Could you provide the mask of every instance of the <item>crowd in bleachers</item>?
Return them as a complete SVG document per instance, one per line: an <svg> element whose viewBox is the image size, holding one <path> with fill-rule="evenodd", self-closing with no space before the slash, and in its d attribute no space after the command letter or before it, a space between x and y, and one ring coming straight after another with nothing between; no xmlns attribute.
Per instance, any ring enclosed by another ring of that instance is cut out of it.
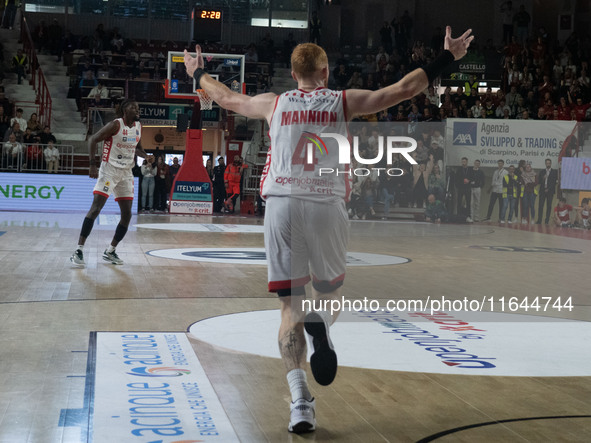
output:
<svg viewBox="0 0 591 443"><path fill-rule="evenodd" d="M477 118L557 120L573 120L582 121L590 119L591 83L588 70L591 56L591 40L587 37L583 38L573 33L562 46L550 38L545 29L541 28L521 45L515 36L497 51L502 54L503 76L499 79L486 79L480 74L473 74L456 86L448 86L439 94L431 87L418 96L397 106L377 114L363 117L369 121L441 121L448 117ZM403 44L394 45L386 38L382 38L382 44L377 51L368 52L360 47L347 46L336 61L332 73L330 86L336 89L358 88L375 90L395 83L407 73L429 62L442 50L443 36L438 28L428 45L419 40L407 47ZM500 89L494 93L490 85L485 91L478 86L480 81L500 80ZM491 47L480 48L475 44L469 51L477 53Z"/></svg>

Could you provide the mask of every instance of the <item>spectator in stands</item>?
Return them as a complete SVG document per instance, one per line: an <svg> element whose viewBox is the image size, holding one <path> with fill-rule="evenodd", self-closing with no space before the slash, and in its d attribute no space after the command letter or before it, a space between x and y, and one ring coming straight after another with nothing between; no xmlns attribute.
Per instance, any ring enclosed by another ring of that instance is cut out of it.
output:
<svg viewBox="0 0 591 443"><path fill-rule="evenodd" d="M468 159L464 156L461 160L461 167L455 172L455 188L457 192L456 200L457 204L457 215L467 218L468 223L473 221L470 219L471 201L471 185L473 169L468 166Z"/></svg>
<svg viewBox="0 0 591 443"><path fill-rule="evenodd" d="M444 151L442 147L444 142L443 143L443 138L438 130L435 130L433 135L431 138L431 147L429 150L429 157L433 156L433 162L438 165L440 170L443 171L443 167Z"/></svg>
<svg viewBox="0 0 591 443"><path fill-rule="evenodd" d="M15 134L10 134L7 142L4 143L2 152L4 167L11 169L19 170L20 157L22 154L23 149L21 144L17 140Z"/></svg>
<svg viewBox="0 0 591 443"><path fill-rule="evenodd" d="M106 99L109 97L109 93L108 88L104 87L103 82L99 80L97 86L91 89L88 95L88 97L95 97L100 96L98 97L102 99Z"/></svg>
<svg viewBox="0 0 591 443"><path fill-rule="evenodd" d="M6 0L4 12L3 16L2 27L9 29L13 29L15 19L17 10L16 0Z"/></svg>
<svg viewBox="0 0 591 443"><path fill-rule="evenodd" d="M370 54L368 53L365 57L361 64L361 71L362 75L367 77L370 74L375 74L377 70L377 66L375 58Z"/></svg>
<svg viewBox="0 0 591 443"><path fill-rule="evenodd" d="M513 18L515 13L512 6L512 1L506 1L501 4L500 9L503 19L502 18L503 28L503 43L508 44L512 41L513 33Z"/></svg>
<svg viewBox="0 0 591 443"><path fill-rule="evenodd" d="M5 113L4 108L3 106L0 106L0 136L2 136L2 138L10 126L10 116Z"/></svg>
<svg viewBox="0 0 591 443"><path fill-rule="evenodd" d="M383 25L379 32L381 41L381 44L385 50L388 54L392 52L393 45L392 36L392 29L388 21L384 21Z"/></svg>
<svg viewBox="0 0 591 443"><path fill-rule="evenodd" d="M505 114L511 116L511 108L510 106L506 104L504 99L503 98L500 102L499 106L496 108L495 113L495 117L500 119L505 117ZM522 102L524 100L523 99L520 95L519 100L520 98Z"/></svg>
<svg viewBox="0 0 591 443"><path fill-rule="evenodd" d="M31 130L34 134L36 134L42 130L42 127L39 121L38 122L38 117L36 113L32 113L29 120L27 121L26 128Z"/></svg>
<svg viewBox="0 0 591 443"><path fill-rule="evenodd" d="M98 81L94 77L94 73L90 68L84 72L83 78L79 81L79 90L77 100L78 109L82 112L83 122L86 118L85 113L87 108L86 104L82 99L82 97L86 97L89 95L85 92L97 86Z"/></svg>
<svg viewBox="0 0 591 443"><path fill-rule="evenodd" d="M573 105L572 108L575 114L576 120L580 122L586 120L586 117L587 111L591 105L591 104L587 103L583 103L583 101L582 97L578 97L576 100L576 104ZM569 96L569 101L573 102L572 101L570 95Z"/></svg>
<svg viewBox="0 0 591 443"><path fill-rule="evenodd" d="M293 50L298 43L297 42L294 38L293 33L289 32L287 39L284 40L283 45L283 51L282 56L283 54L284 62L286 67L289 67L290 63L290 57Z"/></svg>
<svg viewBox="0 0 591 443"><path fill-rule="evenodd" d="M22 84L22 79L26 77L26 71L28 62L28 58L23 52L23 50L19 48L16 55L12 58L12 66L13 72L17 73L18 84Z"/></svg>
<svg viewBox="0 0 591 443"><path fill-rule="evenodd" d="M149 69L144 60L141 60L135 69L133 75L134 78L146 78L146 79L151 77L152 71Z"/></svg>
<svg viewBox="0 0 591 443"><path fill-rule="evenodd" d="M529 14L525 10L525 6L520 4L519 11L515 15L513 20L516 26L516 32L518 40L522 45L525 44L527 39L529 35L529 25L531 18Z"/></svg>
<svg viewBox="0 0 591 443"><path fill-rule="evenodd" d="M63 30L57 19L54 18L51 25L49 26L47 36L48 34L48 44L51 54L57 56L57 62L61 61L61 56L62 50L61 46L62 44Z"/></svg>
<svg viewBox="0 0 591 443"><path fill-rule="evenodd" d="M245 62L248 63L258 63L259 58L257 53L256 46L253 42L247 47L247 51L245 54Z"/></svg>
<svg viewBox="0 0 591 443"><path fill-rule="evenodd" d="M521 184L523 189L522 204L522 224L527 224L529 219L532 223L535 219L535 202L538 192L536 187L538 183L536 174L532 169L531 164L526 164L525 170L521 175Z"/></svg>
<svg viewBox="0 0 591 443"><path fill-rule="evenodd" d="M348 81L349 81L349 73L348 73L345 65L344 64L340 64L337 69L334 75L336 86L336 88L340 90L345 89L346 89Z"/></svg>
<svg viewBox="0 0 591 443"><path fill-rule="evenodd" d="M504 175L503 180L503 200L500 223L505 223L505 216L508 207L509 213L507 221L508 224L513 223L513 217L515 209L515 205L518 194L519 187L518 178L515 172L515 168L512 164L508 169L508 174Z"/></svg>
<svg viewBox="0 0 591 443"><path fill-rule="evenodd" d="M591 211L590 202L590 198L583 198L581 201L581 206L575 208L577 212L575 220L575 226L580 227L587 229L591 228L590 217Z"/></svg>
<svg viewBox="0 0 591 443"><path fill-rule="evenodd" d="M435 194L429 194L427 198L427 206L425 212L425 220L428 222L439 223L447 221L447 213L445 209L444 205L441 200L436 199Z"/></svg>
<svg viewBox="0 0 591 443"><path fill-rule="evenodd" d="M485 179L484 173L480 168L481 160L475 160L470 179L471 191L470 217L467 219L468 223L470 219L475 222L480 221L480 212L481 190L484 185Z"/></svg>
<svg viewBox="0 0 591 443"><path fill-rule="evenodd" d="M428 194L434 194L437 199L443 201L445 197L445 181L442 176L441 171L439 166L436 162L433 166L431 173L428 178ZM430 161L433 161L432 156Z"/></svg>
<svg viewBox="0 0 591 443"><path fill-rule="evenodd" d="M162 212L167 211L167 195L171 187L169 166L164 161L163 157L159 156L157 160L157 173L155 177L155 189L154 193L156 210Z"/></svg>
<svg viewBox="0 0 591 443"><path fill-rule="evenodd" d="M3 140L5 141L5 142L9 140L10 135L15 135L15 138L17 142L21 143L23 142L24 132L21 130L20 125L17 121L5 132Z"/></svg>
<svg viewBox="0 0 591 443"><path fill-rule="evenodd" d="M361 219L365 220L369 216L374 216L375 214L374 206L375 196L375 190L376 184L372 178L368 177L359 177L360 187L361 203L358 209L357 214Z"/></svg>
<svg viewBox="0 0 591 443"><path fill-rule="evenodd" d="M425 203L427 196L427 189L428 179L432 169L433 164L430 161L427 166L427 167L423 164L413 165L413 207L418 208L425 208Z"/></svg>
<svg viewBox="0 0 591 443"><path fill-rule="evenodd" d="M24 130L27 126L27 122L23 117L23 110L19 107L16 112L16 116L11 119L10 122L11 127L15 122L19 123L20 128Z"/></svg>
<svg viewBox="0 0 591 443"><path fill-rule="evenodd" d="M209 157L206 161L205 168L207 173L210 180L211 182L213 179L213 172L212 159L210 158Z"/></svg>
<svg viewBox="0 0 591 443"><path fill-rule="evenodd" d="M552 202L556 188L558 176L557 170L552 168L552 159L546 159L545 164L546 168L539 172L538 181L540 186L539 191L539 197L538 216L536 224L541 224L544 206L546 204L545 224L549 223Z"/></svg>
<svg viewBox="0 0 591 443"><path fill-rule="evenodd" d="M42 144L49 144L50 141L54 142L52 143L57 143L55 136L51 133L50 128L47 124L44 128L43 132L39 134L40 142Z"/></svg>
<svg viewBox="0 0 591 443"><path fill-rule="evenodd" d="M39 24L37 25L33 31L32 37L36 50L40 53L48 44L48 29L46 24L44 20L41 20Z"/></svg>
<svg viewBox="0 0 591 443"><path fill-rule="evenodd" d="M141 210L153 212L154 210L154 201L155 179L157 171L154 156L149 154L141 166L142 181Z"/></svg>
<svg viewBox="0 0 591 443"><path fill-rule="evenodd" d="M39 137L32 133L32 131L27 127L23 136L23 144L28 145L36 143L38 143L39 139Z"/></svg>
<svg viewBox="0 0 591 443"><path fill-rule="evenodd" d="M121 65L115 70L113 74L113 78L122 79L126 79L130 77L131 76L131 72L128 66L128 64L126 60L122 60L124 61L121 61ZM132 68L131 68L133 71L133 65L132 63Z"/></svg>
<svg viewBox="0 0 591 443"><path fill-rule="evenodd" d="M0 85L0 105L4 110L4 114L10 117L13 113L14 105L13 101L6 97L4 87Z"/></svg>
<svg viewBox="0 0 591 443"><path fill-rule="evenodd" d="M395 196L396 182L394 178L388 174L380 175L380 189L379 194L383 202L384 206L384 211L382 219L385 220L389 213L390 205L395 202Z"/></svg>
<svg viewBox="0 0 591 443"><path fill-rule="evenodd" d="M220 156L218 159L218 165L214 167L213 172L213 200L214 198L213 212L217 213L221 212L224 206L224 202L226 198L226 192L224 180L224 175L226 167L225 165L224 158Z"/></svg>
<svg viewBox="0 0 591 443"><path fill-rule="evenodd" d="M111 49L114 52L120 54L124 54L124 42L123 37L119 34L118 29L119 28L114 28L112 37L110 41Z"/></svg>
<svg viewBox="0 0 591 443"><path fill-rule="evenodd" d="M36 170L43 169L43 150L38 146L40 145L36 144L31 144L26 147L26 166L25 164L27 170Z"/></svg>
<svg viewBox="0 0 591 443"><path fill-rule="evenodd" d="M556 226L561 227L572 227L570 219L570 211L572 211L573 207L566 203L566 198L562 197L559 201L557 205L554 209L554 215L553 219Z"/></svg>
<svg viewBox="0 0 591 443"><path fill-rule="evenodd" d="M54 144L51 139L43 152L45 160L47 167L48 173L58 173L59 166L60 154L58 148Z"/></svg>
<svg viewBox="0 0 591 443"><path fill-rule="evenodd" d="M347 84L347 89L362 89L363 87L363 80L359 72L358 71L354 71L352 75Z"/></svg>
<svg viewBox="0 0 591 443"><path fill-rule="evenodd" d="M493 174L491 186L488 191L491 193L486 219L483 221L490 221L495 204L498 199L499 207L499 222L501 219L503 203L503 190L504 176L507 175L507 171L504 168L504 160L498 160L498 168Z"/></svg>
<svg viewBox="0 0 591 443"><path fill-rule="evenodd" d="M171 178L171 186L172 186L176 177L181 166L180 167L179 161L177 157L174 157L173 160L172 165L169 166L169 170Z"/></svg>

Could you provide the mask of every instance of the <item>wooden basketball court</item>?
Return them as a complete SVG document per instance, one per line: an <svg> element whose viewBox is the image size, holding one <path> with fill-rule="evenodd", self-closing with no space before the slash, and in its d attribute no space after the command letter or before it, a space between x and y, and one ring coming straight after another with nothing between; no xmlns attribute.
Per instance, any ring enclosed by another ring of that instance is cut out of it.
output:
<svg viewBox="0 0 591 443"><path fill-rule="evenodd" d="M591 235L589 231L493 224L453 225L362 221L352 222L349 251L374 255L357 257L357 266L348 267L343 294L349 299L374 299L385 305L388 300L485 300L483 311L495 311L484 328L468 314L446 310L448 318L417 319L413 331L435 341L444 334L457 334L456 354L447 349L439 353L394 330L405 320L385 320L375 335L346 335L361 325L349 319L337 322L343 341L334 336L336 352L354 363L340 367L334 384L321 388L308 376L316 403L318 425L315 433L298 436L287 433L290 397L281 360L255 350L265 317L258 323L247 320L279 308L277 300L266 289L266 267L252 263L256 249L264 247L261 218L151 215L134 216L132 228L117 250L125 264L119 267L104 262L100 256L113 234L118 217L102 216L85 246L86 269L74 269L69 261L84 214L20 213L0 212L0 442L100 442L111 429L99 429L98 405L105 393L92 375L103 357L93 351L92 333L118 332L143 333L185 333L239 442L313 441L330 442L523 442L591 442L590 306L588 276ZM226 338L224 329L215 330L200 321L218 319L236 327L236 348L230 350L216 342ZM126 441L234 441L220 437L216 440L188 434L177 437L146 435ZM510 296L533 303L536 296L553 298L546 309L509 305ZM463 370L468 360L494 363L494 370ZM380 344L386 335L410 352L393 352ZM188 329L203 324L213 340L198 339ZM158 250L199 249L188 255L157 256ZM405 264L383 264L383 255L409 259ZM563 305L571 296L572 310L551 306L559 296ZM497 343L482 351L474 351L475 342ZM457 357L461 346L473 357ZM218 251L203 255L204 247Z"/></svg>

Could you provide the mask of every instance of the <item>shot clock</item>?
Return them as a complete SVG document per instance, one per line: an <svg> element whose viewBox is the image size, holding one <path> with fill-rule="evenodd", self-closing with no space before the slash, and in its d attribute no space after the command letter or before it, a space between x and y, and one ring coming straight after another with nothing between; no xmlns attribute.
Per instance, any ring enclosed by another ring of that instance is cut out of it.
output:
<svg viewBox="0 0 591 443"><path fill-rule="evenodd" d="M191 39L198 43L201 43L205 41L214 42L221 41L223 16L221 10L207 9L195 7L192 13Z"/></svg>

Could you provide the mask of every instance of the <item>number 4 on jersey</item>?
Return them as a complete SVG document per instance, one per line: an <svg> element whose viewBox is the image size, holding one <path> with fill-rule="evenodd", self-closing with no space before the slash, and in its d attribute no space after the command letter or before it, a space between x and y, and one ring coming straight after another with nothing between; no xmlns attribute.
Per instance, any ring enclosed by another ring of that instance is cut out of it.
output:
<svg viewBox="0 0 591 443"><path fill-rule="evenodd" d="M318 164L317 151L319 151L321 156L323 154L322 147L326 153L326 146L315 134L304 132L298 141L292 157L292 165L304 165L304 171L314 171L316 165Z"/></svg>

